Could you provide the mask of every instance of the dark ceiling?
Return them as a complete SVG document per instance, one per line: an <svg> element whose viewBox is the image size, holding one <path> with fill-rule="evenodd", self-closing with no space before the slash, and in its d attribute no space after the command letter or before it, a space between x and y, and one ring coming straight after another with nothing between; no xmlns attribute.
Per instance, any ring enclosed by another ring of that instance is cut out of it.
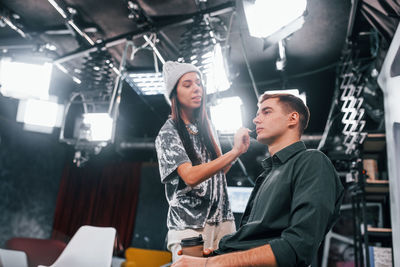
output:
<svg viewBox="0 0 400 267"><path fill-rule="evenodd" d="M77 13L68 17L94 42L96 47L107 47L115 65L119 66L123 52L125 39L132 40L138 47L144 44L143 34L157 33L158 41L156 45L165 60L176 60L180 55L180 45L181 35L192 26L194 14L204 14L211 10L211 18L229 48L226 55L232 84L231 89L225 94L240 96L244 103L244 125L251 128L251 121L256 111L256 96L245 60L246 55L259 94L269 89L296 88L307 94L307 101L312 114L308 134L319 134L323 132L332 99L335 80L335 67L339 60L345 41L351 6L351 0L308 0L307 9L304 26L286 40L287 67L283 73L276 70L275 63L278 57L278 46L274 44L264 48L263 40L249 36L241 1L213 0L206 1L192 0L144 0L130 1L139 5L141 13L138 22L130 16L129 3L125 0L55 0L63 10ZM77 33L47 0L0 0L0 9L2 18L8 18L28 35L23 37L3 22L0 26L0 56L10 56L23 60L46 57L62 63L64 67L73 72L82 62L88 51L92 46ZM128 84L124 83L120 108L119 133L121 139L154 137L169 113L169 108L162 95L150 96L138 95ZM75 84L70 77L55 68L50 90L59 97L59 101L67 101L72 91L85 90L80 86ZM133 60L127 59L127 71L154 70L153 53L148 50L138 51ZM53 51L46 49L46 44L55 45L57 49Z"/></svg>

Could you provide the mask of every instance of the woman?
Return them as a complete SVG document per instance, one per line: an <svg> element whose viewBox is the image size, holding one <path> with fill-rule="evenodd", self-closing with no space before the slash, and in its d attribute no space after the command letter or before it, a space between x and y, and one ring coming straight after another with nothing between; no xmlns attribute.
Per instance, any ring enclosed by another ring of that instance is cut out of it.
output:
<svg viewBox="0 0 400 267"><path fill-rule="evenodd" d="M184 238L197 236L202 233L204 241L204 248L217 248L219 240L225 235L235 231L235 224L228 199L225 175L232 163L243 153L247 151L249 144L248 130L244 128L239 129L235 136L232 150L222 155L207 117L205 102L205 93L201 81L201 74L198 68L191 64L174 62L165 62L163 69L163 74L166 87L166 97L171 103L171 115L160 131L155 141L159 165L161 180L165 185L166 195L169 205L167 220L168 232L168 248L172 253L174 262L178 259L177 253L180 249L180 241Z"/></svg>

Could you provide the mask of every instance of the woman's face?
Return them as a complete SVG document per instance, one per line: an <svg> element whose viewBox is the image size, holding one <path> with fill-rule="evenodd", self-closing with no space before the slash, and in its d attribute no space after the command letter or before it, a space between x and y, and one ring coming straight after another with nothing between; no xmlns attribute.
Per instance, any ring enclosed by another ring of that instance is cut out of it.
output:
<svg viewBox="0 0 400 267"><path fill-rule="evenodd" d="M193 110L198 108L201 106L203 94L203 90L199 74L195 72L190 72L183 75L178 82L177 91L177 98L182 108L188 110Z"/></svg>

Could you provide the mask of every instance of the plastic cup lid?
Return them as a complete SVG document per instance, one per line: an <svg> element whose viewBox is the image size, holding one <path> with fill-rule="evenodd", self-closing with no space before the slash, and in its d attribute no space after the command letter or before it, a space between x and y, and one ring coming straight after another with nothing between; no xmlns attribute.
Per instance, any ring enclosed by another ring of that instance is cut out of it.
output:
<svg viewBox="0 0 400 267"><path fill-rule="evenodd" d="M181 240L181 246L184 247L200 245L204 243L202 236L203 235L198 235L200 236L187 238Z"/></svg>

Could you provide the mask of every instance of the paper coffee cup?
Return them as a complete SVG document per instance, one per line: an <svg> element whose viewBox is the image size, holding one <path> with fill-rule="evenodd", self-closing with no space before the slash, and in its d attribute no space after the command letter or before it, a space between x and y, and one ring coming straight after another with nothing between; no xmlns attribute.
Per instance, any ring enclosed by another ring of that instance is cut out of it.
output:
<svg viewBox="0 0 400 267"><path fill-rule="evenodd" d="M197 257L203 257L203 246L204 242L201 234L200 236L187 238L181 240L182 254L185 255Z"/></svg>

